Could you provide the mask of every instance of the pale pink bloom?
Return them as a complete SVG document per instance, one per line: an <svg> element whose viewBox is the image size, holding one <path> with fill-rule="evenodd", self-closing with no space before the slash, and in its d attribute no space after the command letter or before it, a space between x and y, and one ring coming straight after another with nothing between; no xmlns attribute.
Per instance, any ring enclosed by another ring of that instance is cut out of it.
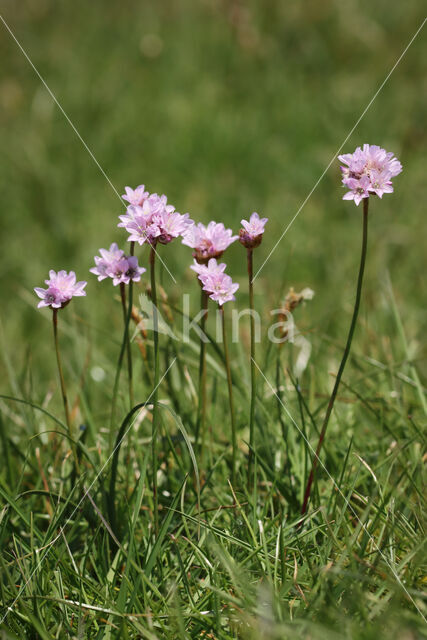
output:
<svg viewBox="0 0 427 640"><path fill-rule="evenodd" d="M113 265L110 276L113 280L113 285L115 286L122 283L127 284L131 281L136 282L140 281L141 276L146 270L144 267L139 267L137 257L131 256L126 257L124 256Z"/></svg>
<svg viewBox="0 0 427 640"><path fill-rule="evenodd" d="M144 201L142 206L132 205L128 207L126 214L119 216L120 222L118 226L123 227L128 231L129 235L128 240L137 242L141 245L147 242L153 246L158 242L165 244L169 243L175 238L184 234L193 223L188 214L179 214L172 205L167 204L167 199L165 195L152 194Z"/></svg>
<svg viewBox="0 0 427 640"><path fill-rule="evenodd" d="M41 300L38 305L39 309L41 307L49 306L52 308L62 308L63 300L61 292L57 289L53 287L49 287L45 289L37 287L33 289Z"/></svg>
<svg viewBox="0 0 427 640"><path fill-rule="evenodd" d="M193 222L190 218L188 213L182 214L174 211L169 213L164 211L160 214L154 216L153 219L158 226L161 232L157 240L162 244L166 244L176 238L185 234L190 226L192 226Z"/></svg>
<svg viewBox="0 0 427 640"><path fill-rule="evenodd" d="M206 280L203 289L209 293L209 297L221 306L226 302L235 300L234 293L239 289L239 284L233 283L231 277L223 273L221 274L211 275Z"/></svg>
<svg viewBox="0 0 427 640"><path fill-rule="evenodd" d="M42 307L49 306L55 309L64 307L74 296L86 296L84 289L88 283L84 281L76 282L76 274L72 271L67 273L64 269L57 273L52 269L49 273L49 278L44 282L48 285L47 289L36 287L34 290L41 300L37 307Z"/></svg>
<svg viewBox="0 0 427 640"><path fill-rule="evenodd" d="M402 170L402 164L397 160L392 152L387 152L379 146L375 145L363 144L363 152L367 159L367 167L368 171L373 170L389 172L391 177L396 177Z"/></svg>
<svg viewBox="0 0 427 640"><path fill-rule="evenodd" d="M95 264L96 266L90 269L90 273L91 272L98 276L98 280L101 281L109 276L109 272L111 272L111 267L124 256L124 252L119 249L117 243L112 243L109 249L110 250L102 249L102 247L99 251L101 257L97 256L94 257Z"/></svg>
<svg viewBox="0 0 427 640"><path fill-rule="evenodd" d="M156 193L154 193L149 195L148 202L149 202L151 211L153 215L160 214L164 212L171 213L176 210L174 206L167 203L167 198L164 194L160 196Z"/></svg>
<svg viewBox="0 0 427 640"><path fill-rule="evenodd" d="M343 196L343 200L354 200L355 204L358 206L362 199L369 197L369 190L371 183L369 177L364 175L357 179L355 178L350 178L346 179L346 186L351 190Z"/></svg>
<svg viewBox="0 0 427 640"><path fill-rule="evenodd" d="M183 237L182 243L194 249L193 257L199 262L206 262L211 258L219 258L232 242L239 238L237 235L233 236L231 229L226 229L223 223L217 223L212 221L206 226L201 223L190 227Z"/></svg>
<svg viewBox="0 0 427 640"><path fill-rule="evenodd" d="M345 154L338 156L339 160L344 164L341 167L343 185L350 189L343 197L343 199L352 200L358 205L362 199L368 197L372 194L377 194L380 198L385 193L392 193L393 189L391 179L399 174L402 170L402 166L393 153L388 152L376 145L363 144L363 148L357 147L353 154Z"/></svg>
<svg viewBox="0 0 427 640"><path fill-rule="evenodd" d="M217 264L216 259L211 258L207 264L199 263L195 259L193 264L189 267L198 274L200 280L203 281L203 276L211 274L215 272L220 273L224 272L226 265L225 263Z"/></svg>
<svg viewBox="0 0 427 640"><path fill-rule="evenodd" d="M372 170L370 173L370 181L371 183L370 190L381 198L384 193L392 193L393 189L390 178L392 177L390 172L386 170Z"/></svg>
<svg viewBox="0 0 427 640"><path fill-rule="evenodd" d="M228 301L235 300L234 294L240 286L236 283L233 283L231 277L224 273L225 264L218 265L216 259L210 259L207 265L199 265L204 267L199 274L199 278L203 285L203 290L208 292L210 298L215 301L221 306Z"/></svg>
<svg viewBox="0 0 427 640"><path fill-rule="evenodd" d="M248 221L241 219L242 228L239 233L239 241L247 248L256 248L261 242L264 231L265 225L268 221L268 218L260 218L257 212L254 212Z"/></svg>
<svg viewBox="0 0 427 640"><path fill-rule="evenodd" d="M346 154L338 156L338 159L344 164L349 166L345 167L341 167L343 174L343 178L350 177L350 174L357 175L361 174L366 166L367 158L365 153L358 146L353 154Z"/></svg>
<svg viewBox="0 0 427 640"><path fill-rule="evenodd" d="M119 250L117 244L113 243L108 250L104 249L100 249L101 257L97 256L94 258L96 266L90 269L91 272L98 276L99 282L107 277L112 278L114 286L123 283L128 284L131 280L138 283L140 276L147 270L138 266L138 259L134 256L126 256L122 250Z"/></svg>
<svg viewBox="0 0 427 640"><path fill-rule="evenodd" d="M156 244L156 239L161 233L158 225L154 222L149 202L146 200L142 207L138 206L129 206L126 214L119 216L121 221L117 226L124 227L129 234L128 240L131 242L137 242L141 245L147 242L152 245Z"/></svg>
<svg viewBox="0 0 427 640"><path fill-rule="evenodd" d="M127 207L125 214L119 215L119 220L118 227L122 227L125 228L131 223L144 218L148 219L151 218L152 210L148 200L145 200L142 205L131 205Z"/></svg>
<svg viewBox="0 0 427 640"><path fill-rule="evenodd" d="M143 202L149 197L149 192L145 190L145 185L140 185L134 190L127 186L125 188L126 193L122 195L122 198L130 204L138 206L142 206Z"/></svg>

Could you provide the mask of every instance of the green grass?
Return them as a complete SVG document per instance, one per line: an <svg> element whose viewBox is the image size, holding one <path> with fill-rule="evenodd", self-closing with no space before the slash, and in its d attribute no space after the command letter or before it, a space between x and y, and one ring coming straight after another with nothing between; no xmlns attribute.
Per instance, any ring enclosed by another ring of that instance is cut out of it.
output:
<svg viewBox="0 0 427 640"><path fill-rule="evenodd" d="M345 152L366 141L392 149L405 166L392 195L371 203L368 258L361 312L351 353L329 427L306 521L297 528L304 487L317 437L342 352L351 315L359 255L362 212L341 200L338 163L333 164L256 280L255 305L264 318L263 343L256 348L259 367L256 413L256 485L250 494L246 491L250 400L249 323L242 320L241 342L231 345L239 449L236 483L231 488L231 433L222 345L208 344L208 437L203 463L194 441L197 401L198 345L160 336L160 375L169 370L159 389L160 412L159 535L153 536L153 513L150 411L143 411L128 433L126 367L122 373L114 438L122 425L126 434L115 458L108 460L111 395L122 334L122 311L109 285L89 277L88 297L76 301L60 314L60 339L75 428L79 434L82 476L75 480L57 380L49 313L36 311L32 287L41 284L49 268L73 269L84 279L99 247L125 238L115 224L122 205L2 24L0 76L0 179L4 246L0 255L1 279L0 530L0 638L206 638L229 639L346 638L417 639L425 636L425 509L423 463L425 452L425 299L423 231L425 227L424 124L425 32L420 34L346 145ZM222 220L237 230L240 219L255 210L270 218L269 230L254 257L257 271L424 18L419 2L409 0L402 9L385 2L260 3L190 2L60 3L46 2L0 3L3 16L117 189L144 182L150 190L165 192L178 208L203 221ZM296 324L313 346L308 365L298 382L293 376L298 347L270 345L265 335L271 309L278 308L289 286L314 288L315 298L295 312ZM161 310L177 335L181 326L182 291L191 292L190 315L197 313L199 292L189 267L190 251L176 242L161 251L178 284L174 285L165 271L159 273L169 303ZM133 345L136 402L148 401L152 388L152 336L146 337L147 361ZM243 249L234 244L224 257L240 286L237 308L248 303ZM148 252L137 250L143 266L148 266ZM135 298L146 289L146 280L135 288ZM212 316L207 327L215 337Z"/></svg>

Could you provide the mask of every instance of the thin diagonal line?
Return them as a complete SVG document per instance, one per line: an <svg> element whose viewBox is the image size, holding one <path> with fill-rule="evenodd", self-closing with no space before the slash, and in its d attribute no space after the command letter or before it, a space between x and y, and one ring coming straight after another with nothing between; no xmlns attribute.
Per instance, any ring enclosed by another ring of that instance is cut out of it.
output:
<svg viewBox="0 0 427 640"><path fill-rule="evenodd" d="M0 13L0 18L9 33L34 71L53 100L71 127L90 156L121 202L124 204L119 193L101 166L91 150L83 139L79 132L63 108L30 58Z"/></svg>
<svg viewBox="0 0 427 640"><path fill-rule="evenodd" d="M341 144L309 193L281 235L256 273L252 280L253 283L267 262L302 210L323 178L361 121L393 73L422 29L427 19L425 18L395 63L366 107L361 114L344 140Z"/></svg>
<svg viewBox="0 0 427 640"><path fill-rule="evenodd" d="M344 500L345 506L350 508L354 516L363 529L367 534L374 545L376 549L390 569L399 584L425 622L427 621L423 614L410 594L402 582L399 576L389 562L378 546L374 538L367 529L365 524L361 521L349 501L343 493L340 488L319 457L318 456L318 461ZM269 386L271 390L278 400L281 405L285 410L288 416L297 429L299 433L303 438L315 457L316 453L306 437L273 387L258 365L252 357L251 359Z"/></svg>
<svg viewBox="0 0 427 640"><path fill-rule="evenodd" d="M15 599L9 607L8 606L4 616L0 621L0 625L3 623L9 613L11 612L32 578L39 569L42 563L47 556L53 546L63 533L64 528L69 523L84 501L95 483L110 461L117 449L133 426L139 415L139 411L137 411L134 418L120 440L116 445L88 488L85 491L82 497L61 529L60 533L52 541L48 546L49 547L44 555L31 573L28 579L20 589ZM146 405L159 386L177 359L175 357L146 401Z"/></svg>
<svg viewBox="0 0 427 640"><path fill-rule="evenodd" d="M127 208L120 195L111 180L102 167L87 144L84 140L66 112L65 111L48 85L41 74L38 70L21 44L18 40L1 14L0 13L0 18L12 38L15 42L22 53L57 106L92 159L119 199L122 205L125 209ZM176 280L154 247L156 255L172 279L175 284Z"/></svg>

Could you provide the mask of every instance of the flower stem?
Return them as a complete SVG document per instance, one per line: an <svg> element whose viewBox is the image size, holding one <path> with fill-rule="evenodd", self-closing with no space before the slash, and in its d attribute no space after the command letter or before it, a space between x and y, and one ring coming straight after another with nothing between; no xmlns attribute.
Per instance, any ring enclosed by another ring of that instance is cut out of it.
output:
<svg viewBox="0 0 427 640"><path fill-rule="evenodd" d="M54 340L56 355L59 376L62 396L66 421L70 443L74 459L76 473L78 477L80 473L78 456L73 437L68 401L62 367L59 347L58 334L58 309L53 309L53 328Z"/></svg>
<svg viewBox="0 0 427 640"><path fill-rule="evenodd" d="M305 491L301 513L303 516L306 512L310 496L311 489L319 460L319 456L325 436L327 428L334 404L343 372L348 358L355 329L360 305L363 277L365 265L367 249L368 231L368 208L369 198L363 198L363 230L361 256L357 285L355 302L352 319L345 348L333 389L327 408L319 439Z"/></svg>
<svg viewBox="0 0 427 640"><path fill-rule="evenodd" d="M255 412L256 390L256 376L255 353L255 331L254 308L253 279L253 248L247 248L247 265L249 285L250 326L250 344L251 366L251 391L249 433L249 449L248 472L248 489L250 489L252 484L253 446L254 448L254 422Z"/></svg>
<svg viewBox="0 0 427 640"><path fill-rule="evenodd" d="M152 453L153 475L153 491L154 513L154 529L157 537L159 528L158 507L158 492L157 481L158 459L157 445L158 429L158 395L159 373L159 348L158 325L157 293L156 289L155 266L155 260L156 254L155 247L151 245L150 256L151 294L153 309L153 325L154 347L154 387L152 395L153 410L152 415Z"/></svg>
<svg viewBox="0 0 427 640"><path fill-rule="evenodd" d="M134 405L133 389L132 376L132 369L131 348L128 327L127 330L126 348L127 354L128 374L129 396L129 400L130 410ZM123 313L124 325L126 329L127 324L128 308L126 304L126 297L125 284L120 282L120 291ZM130 294L131 292L130 288L129 288L129 305L131 309L132 302ZM129 286L130 287L132 286L132 280Z"/></svg>
<svg viewBox="0 0 427 640"><path fill-rule="evenodd" d="M120 285L121 298L123 307L124 327L124 332L117 365L113 390L111 411L110 418L109 441L109 449L110 451L113 443L113 432L116 408L119 382L125 349L127 349L128 359L129 396L130 408L134 407L132 372L132 365L130 344L129 335L129 330L133 301L133 281L129 282L129 300L126 310L126 299L124 285L122 282ZM134 255L134 249L135 243L131 241L130 248L130 255Z"/></svg>
<svg viewBox="0 0 427 640"><path fill-rule="evenodd" d="M196 445L201 431L201 459L203 460L204 447L205 443L205 427L206 405L206 343L204 339L206 323L208 311L208 293L201 288L201 309L203 313L200 323L202 334L200 341L199 368L198 387L198 408L195 432Z"/></svg>
<svg viewBox="0 0 427 640"><path fill-rule="evenodd" d="M133 373L132 358L130 337L129 332L130 322L132 314L133 302L133 280L131 279L129 283L128 296L129 297L128 304L128 314L126 320L127 328L126 326L127 338L128 362L129 395L130 409L132 409L135 404L134 396L133 383ZM134 256L135 242L130 242L130 256Z"/></svg>
<svg viewBox="0 0 427 640"><path fill-rule="evenodd" d="M232 484L235 484L236 476L236 460L237 448L236 429L235 420L233 399L232 380L230 364L228 345L226 334L226 325L223 305L219 307L221 317L224 348L225 366L227 378L231 422L232 434Z"/></svg>

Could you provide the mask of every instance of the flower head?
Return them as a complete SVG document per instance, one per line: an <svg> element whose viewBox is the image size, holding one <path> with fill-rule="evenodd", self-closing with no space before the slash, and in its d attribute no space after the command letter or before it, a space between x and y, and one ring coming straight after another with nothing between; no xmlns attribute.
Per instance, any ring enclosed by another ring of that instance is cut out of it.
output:
<svg viewBox="0 0 427 640"><path fill-rule="evenodd" d="M363 148L358 147L353 154L345 154L338 156L339 160L344 164L341 167L343 185L350 189L343 197L343 199L352 200L358 205L363 198L367 198L372 194L376 194L381 198L384 193L393 193L392 178L398 175L402 170L402 165L395 157L393 153L388 152L376 145L363 144Z"/></svg>
<svg viewBox="0 0 427 640"><path fill-rule="evenodd" d="M217 264L216 259L211 258L207 264L199 263L195 259L193 264L189 267L198 274L200 280L202 281L203 276L212 275L214 272L221 273L225 271L226 265L225 263Z"/></svg>
<svg viewBox="0 0 427 640"><path fill-rule="evenodd" d="M370 174L370 179L371 185L370 190L381 198L384 193L389 193L393 192L393 188L391 184L389 171L385 170L379 170L373 169Z"/></svg>
<svg viewBox="0 0 427 640"><path fill-rule="evenodd" d="M160 234L157 239L162 244L166 244L172 241L173 239L183 235L193 223L193 222L190 218L188 213L182 214L174 211L170 212L163 211L161 214L157 214L154 218L157 225L160 231Z"/></svg>
<svg viewBox="0 0 427 640"><path fill-rule="evenodd" d="M169 243L175 238L184 234L193 223L188 214L181 214L175 211L175 207L167 203L167 199L165 195L151 194L143 201L142 205L132 205L127 208L126 214L119 216L120 222L118 227L124 227L129 234L128 240L137 242L141 245L146 242L153 246L158 242L165 244Z"/></svg>
<svg viewBox="0 0 427 640"><path fill-rule="evenodd" d="M91 272L98 276L98 280L101 281L109 276L113 266L117 262L123 257L124 253L123 251L119 249L116 243L112 243L108 250L100 248L100 256L95 256L94 258L96 266L90 269Z"/></svg>
<svg viewBox="0 0 427 640"><path fill-rule="evenodd" d="M147 270L138 266L138 259L134 256L126 256L123 251L119 249L116 243L112 243L109 250L104 249L100 249L100 253L101 257L97 256L94 258L96 266L90 269L91 272L98 276L98 280L100 281L108 277L112 278L113 282L115 286L121 283L127 284L131 281L138 282L142 274Z"/></svg>
<svg viewBox="0 0 427 640"><path fill-rule="evenodd" d="M255 248L261 243L265 225L268 221L268 218L260 218L257 212L253 212L248 222L247 220L241 219L242 228L239 233L239 241L247 248Z"/></svg>
<svg viewBox="0 0 427 640"><path fill-rule="evenodd" d="M131 281L136 282L140 281L141 276L147 269L138 266L138 259L134 256L124 256L113 265L110 276L113 280L113 285L115 286L122 283L127 285Z"/></svg>
<svg viewBox="0 0 427 640"><path fill-rule="evenodd" d="M151 207L148 201L145 201L143 206L132 205L127 208L126 214L119 216L120 222L117 226L124 227L129 234L128 240L131 242L137 242L141 245L147 242L152 245L157 243L156 238L160 235L160 231L157 225L153 221Z"/></svg>
<svg viewBox="0 0 427 640"><path fill-rule="evenodd" d="M149 192L145 190L145 185L140 185L134 190L127 186L125 188L126 193L122 195L123 200L127 201L130 205L142 206L143 202L149 197Z"/></svg>
<svg viewBox="0 0 427 640"><path fill-rule="evenodd" d="M86 296L84 289L88 283L85 281L76 282L76 274L72 271L67 273L64 269L57 273L52 269L49 273L49 278L44 282L49 286L45 289L39 287L33 288L37 295L41 300L37 307L50 307L54 309L58 309L63 307L75 296Z"/></svg>
<svg viewBox="0 0 427 640"><path fill-rule="evenodd" d="M231 229L226 229L223 223L217 223L212 221L206 226L201 223L191 226L183 236L182 243L194 249L193 257L200 263L207 263L210 258L216 258L220 257L230 244L234 242L238 237L237 235L233 236Z"/></svg>
<svg viewBox="0 0 427 640"><path fill-rule="evenodd" d="M216 259L211 258L207 265L193 265L192 268L199 274L198 276L203 286L203 290L208 292L210 298L215 301L221 306L228 301L235 300L234 294L240 286L232 281L231 277L224 273L226 265L222 264L218 265Z"/></svg>
<svg viewBox="0 0 427 640"><path fill-rule="evenodd" d="M371 185L370 179L367 175L363 175L359 178L350 178L346 179L346 186L351 190L344 194L343 199L348 200L353 200L357 206L363 198L369 197L369 189Z"/></svg>

